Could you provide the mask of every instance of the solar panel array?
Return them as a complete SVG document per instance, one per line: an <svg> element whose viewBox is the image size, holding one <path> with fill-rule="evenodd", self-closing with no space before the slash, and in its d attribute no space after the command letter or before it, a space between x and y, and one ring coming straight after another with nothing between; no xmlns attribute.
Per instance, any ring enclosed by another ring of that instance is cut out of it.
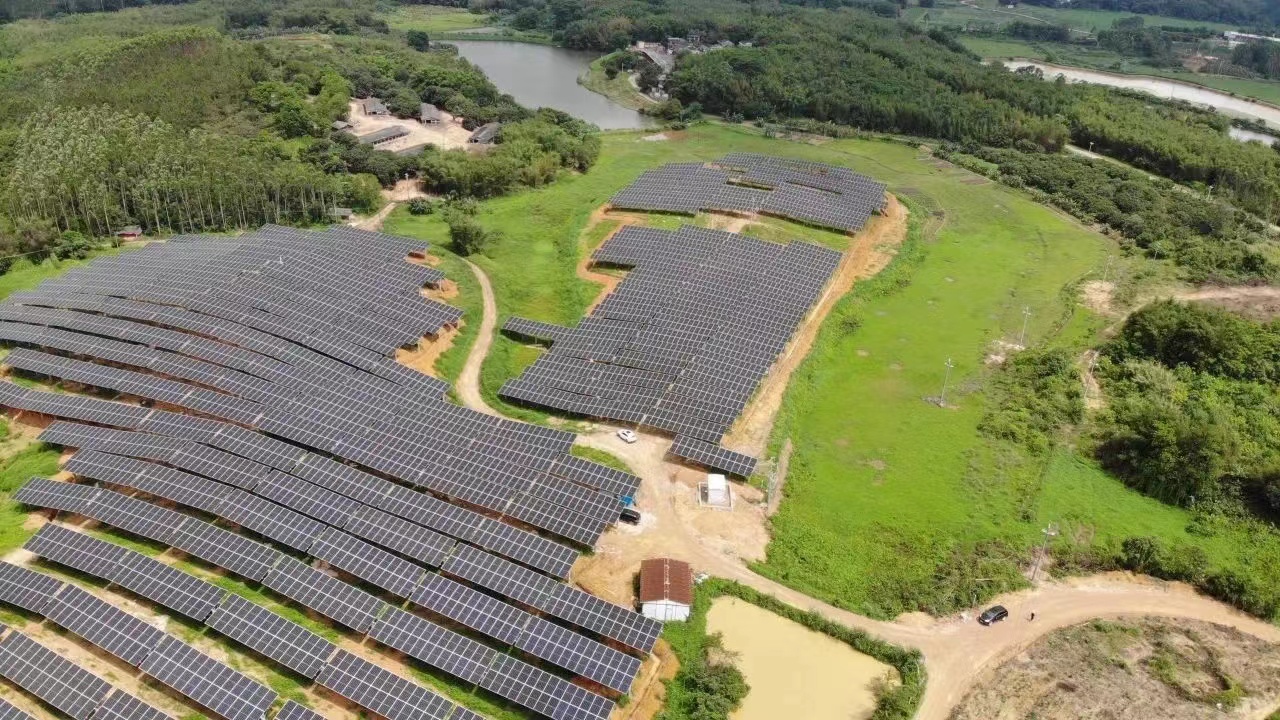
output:
<svg viewBox="0 0 1280 720"><path fill-rule="evenodd" d="M884 207L886 186L846 169L828 165L745 153L733 153L710 165L699 163L673 163L645 173L611 199L612 206L625 209L673 212L692 214L706 210L769 214L816 226L844 231L856 231L862 228L871 215Z"/></svg>
<svg viewBox="0 0 1280 720"><path fill-rule="evenodd" d="M416 241L343 228L316 234L270 226L258 232L233 239L185 238L81 267L32 291L12 294L0 307L0 340L43 348L44 353L19 348L6 361L11 367L122 393L245 426L286 441L290 469L311 449L353 463L449 501L461 503L590 547L616 518L619 495L632 494L639 481L632 476L574 472L582 463L569 461L573 435L476 413L444 402L445 384L394 362L394 352L458 320L458 310L423 298L420 287L441 277L435 269L403 262L405 252L423 248ZM530 537L505 531L494 521L503 537L483 538L488 522L471 534L525 555L556 554L560 572L567 556ZM243 428L226 440L244 446L262 442Z"/></svg>
<svg viewBox="0 0 1280 720"><path fill-rule="evenodd" d="M114 688L106 681L74 664L57 653L16 630L9 630L0 643L0 675L64 714L76 720L169 720L169 716L129 694ZM25 720L31 717L0 700L0 718L7 720ZM0 634L7 630L0 624Z"/></svg>
<svg viewBox="0 0 1280 720"><path fill-rule="evenodd" d="M639 668L639 660L455 583L438 583L422 568L331 530L317 543L324 546L323 554L311 551L332 564L421 606L625 693ZM426 654L390 642L380 634L380 618L399 612L368 596L366 623L351 622L349 609L364 593L293 560L282 569L292 577L292 589L274 577L282 562L292 560L263 545L253 544L274 554L264 584L320 613L331 614L329 598L342 593L348 602L340 603L332 619L354 626L369 624L369 635L431 665L556 718L607 718L614 703L604 697L584 690L548 672L519 661L515 666L504 659L506 656L431 621L413 615L418 636L431 632L439 637L435 650ZM137 533L160 542L182 542L188 535L201 538L200 543L175 545L198 557L220 565L248 554L246 548L229 553L220 546L231 538L252 542L192 517L98 488L33 478L13 496L19 501L75 508L74 512L102 521L104 508L125 520L143 515L141 508L154 508L158 513L152 519L160 529L157 534ZM221 599L205 623L305 676L325 654L319 650L307 655L303 650L321 640L294 626L289 632L260 622L250 628L243 618L255 610L248 607L237 607L235 599ZM639 616L575 590L572 593L554 593L567 587L542 576L552 587L546 589L558 596L543 603L550 613L596 629L623 642L651 645L656 636L652 621L626 622ZM513 690L512 677L491 671L490 666L499 662L541 688L539 695ZM493 614L503 613L520 631L512 637L510 628L499 632L492 627ZM330 585L329 592L300 593L298 586L312 573L312 585ZM43 531L27 546L42 555ZM475 612L460 611L455 603L468 602ZM611 626L599 622L612 617L620 621ZM327 577L328 583L315 583L314 575ZM177 526L187 535L175 536L171 530ZM257 573L256 564L239 571ZM277 617L277 625L292 624ZM485 662L475 660L478 652Z"/></svg>
<svg viewBox="0 0 1280 720"><path fill-rule="evenodd" d="M228 518L297 551L307 553L398 596L411 599L424 608L616 690L626 693L639 667L639 660L424 569L443 566L456 547L419 526L350 502L344 505L339 498L281 491L277 483L269 486L281 505L167 466L111 454L102 450L147 454L146 435L60 421L49 426L40 437L47 442L103 449L79 451L63 468L84 478L140 489L148 494ZM19 500L33 493L47 496L46 488L59 489L57 485L41 481L31 483L19 493ZM202 558L209 551L202 546L180 546ZM191 522L174 513L169 523L186 527ZM80 504L76 511L96 518L97 510ZM510 628L489 621L498 615L509 619ZM606 609L623 617L635 615L610 605ZM408 561L374 545L398 552L422 564ZM330 520L330 528L300 513ZM76 489L59 494L92 493L93 489ZM155 540L173 541L161 530ZM279 532L281 528L304 527L308 530ZM597 631L610 635L610 627L597 626ZM353 625L344 613L338 622ZM352 627L365 632L367 622ZM254 508L252 515L241 511L247 506ZM207 558L216 563L219 555L209 554ZM344 513L332 512L344 506Z"/></svg>
<svg viewBox="0 0 1280 720"><path fill-rule="evenodd" d="M803 242L780 245L722 231L685 226L676 232L644 227L624 227L597 250L594 261L633 268L621 283L576 327L550 330L517 319L503 329L550 341L552 350L499 390L502 397L580 414L659 428L678 435L672 453L736 475L751 475L755 459L720 448L719 444L834 273L842 256L837 252Z"/></svg>
<svg viewBox="0 0 1280 720"><path fill-rule="evenodd" d="M131 665L143 670L226 718L262 718L277 696L272 690L225 665L200 654L181 641L83 589L29 569L0 562L0 602L17 606L41 615ZM105 579L127 581L121 562L133 552L57 526L47 524L28 544L29 550ZM161 656L203 657L199 664L203 680L193 690L193 683L174 684L175 672ZM150 710L134 699L119 699L94 713L94 720L105 717L146 718ZM239 598L218 590L214 604Z"/></svg>
<svg viewBox="0 0 1280 720"><path fill-rule="evenodd" d="M139 559L149 560L187 579L185 596L198 594L197 586L218 596L205 624L326 687L392 720L421 717L408 705L423 702L437 709L442 720L469 720L479 716L381 668L376 669L386 686L394 686L407 701L405 712L387 715L383 709L362 701L370 698L349 694L334 679L334 665L348 666L347 654L300 625L207 582L119 546L58 525L46 524L24 546L41 557L120 585L179 612L188 604L179 595L156 587L138 589L131 565ZM139 666L143 671L228 720L261 717L276 698L275 692L165 634ZM316 715L304 708L287 705L276 718L287 720L305 720ZM165 588L179 587L179 582L168 581ZM377 668L358 657L354 662ZM174 598L180 599L177 606L167 605Z"/></svg>
<svg viewBox="0 0 1280 720"><path fill-rule="evenodd" d="M433 618L463 625L504 645L599 684L597 693L503 653L481 674L486 688L564 718L607 714L609 692L627 692L639 660L595 638L600 635L644 653L651 649L661 625L562 583L582 547L591 547L617 518L621 497L635 494L639 478L570 455L574 435L477 413L446 402L443 383L396 363L395 352L458 321L458 310L426 299L420 290L443 275L404 257L426 253L421 242L341 227L317 233L270 226L237 238L183 236L116 257L104 258L0 302L0 341L19 344L3 361L10 368L120 395L127 403L0 384L0 406L67 419L48 427L44 440L81 449L66 467L78 476L162 498L233 523L229 528L103 488L33 480L17 496L26 503L79 514L166 544L267 587L362 633L372 632L389 607L382 599L282 553L275 545L312 556L386 592L412 601L424 585L453 581L451 594L426 593L416 607ZM162 563L108 546L94 546L120 585L216 629L308 678L323 673L322 646ZM208 692L187 669L200 659L175 656L169 664L153 661L175 687ZM517 624L495 638L483 617L508 616ZM496 570L463 577L478 562ZM534 679L515 680L528 664ZM533 681L540 691L516 690Z"/></svg>

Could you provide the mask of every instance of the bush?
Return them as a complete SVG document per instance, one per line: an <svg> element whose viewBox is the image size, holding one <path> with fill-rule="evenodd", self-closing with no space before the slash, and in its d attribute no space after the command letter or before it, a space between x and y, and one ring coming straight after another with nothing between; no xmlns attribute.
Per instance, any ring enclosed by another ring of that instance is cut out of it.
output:
<svg viewBox="0 0 1280 720"><path fill-rule="evenodd" d="M435 205L429 200L425 198L414 198L408 202L408 210L410 214L417 216L432 215L435 210Z"/></svg>
<svg viewBox="0 0 1280 720"><path fill-rule="evenodd" d="M494 237L493 233L484 229L475 219L466 213L455 211L446 211L445 220L449 227L449 232L453 250L463 256L469 256L475 254L482 254L490 245Z"/></svg>
<svg viewBox="0 0 1280 720"><path fill-rule="evenodd" d="M382 206L381 185L377 177L367 174L357 174L345 177L345 195L347 204L352 208L361 212L373 212Z"/></svg>
<svg viewBox="0 0 1280 720"><path fill-rule="evenodd" d="M430 49L430 41L427 33L420 30L409 30L406 35L406 42L413 49L424 52Z"/></svg>

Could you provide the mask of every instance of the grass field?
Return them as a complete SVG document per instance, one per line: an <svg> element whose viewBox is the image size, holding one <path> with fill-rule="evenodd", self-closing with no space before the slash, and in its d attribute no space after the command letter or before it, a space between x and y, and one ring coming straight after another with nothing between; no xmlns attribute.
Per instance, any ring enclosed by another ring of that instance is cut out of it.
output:
<svg viewBox="0 0 1280 720"><path fill-rule="evenodd" d="M638 91L632 84L628 73L620 72L612 79L608 78L603 67L603 62L607 55L592 62L586 75L579 80L580 84L587 89L604 96L616 103L625 107L638 110L643 107L654 105L654 101Z"/></svg>
<svg viewBox="0 0 1280 720"><path fill-rule="evenodd" d="M1268 557L1280 557L1280 543L1229 523L1205 534L1190 514L1135 494L1068 449L1048 462L991 447L977 430L987 402L984 391L992 371L984 362L993 341L1017 339L1026 307L1031 307L1028 342L1080 350L1095 342L1104 322L1077 306L1072 284L1101 269L1114 245L1079 224L1000 185L961 183L971 176L922 161L914 147L873 140L841 140L815 145L762 138L754 129L707 123L662 142L641 142L642 133L607 133L600 162L587 176L567 176L552 186L482 203L479 220L502 236L485 255L471 258L488 272L495 288L501 321L514 314L568 325L576 324L598 287L575 276L577 259L607 234L608 226L581 237L593 210L644 170L669 161L715 158L730 150L755 151L841 164L874 176L907 200L913 211L915 243L880 279L860 285L838 308L788 392L773 444L788 436L796 443L782 511L773 521L774 538L760 572L836 604L881 617L916 608L948 609L1017 585L1044 523L1057 522L1071 533L1066 541L1090 543L1144 533L1203 547L1216 567L1262 567ZM497 389L543 352L499 335L482 371L482 390L490 402L528 420L545 420L544 414L506 405L496 398ZM939 393L949 357L955 363L950 396L956 407L943 410L924 400ZM950 573L965 575L963 599L939 580ZM682 218L655 215L654 225L677 226Z"/></svg>
<svg viewBox="0 0 1280 720"><path fill-rule="evenodd" d="M491 22L489 16L481 13L473 13L461 8L447 7L432 5L399 5L381 14L392 29L404 31L417 30L433 33L447 33L487 26Z"/></svg>

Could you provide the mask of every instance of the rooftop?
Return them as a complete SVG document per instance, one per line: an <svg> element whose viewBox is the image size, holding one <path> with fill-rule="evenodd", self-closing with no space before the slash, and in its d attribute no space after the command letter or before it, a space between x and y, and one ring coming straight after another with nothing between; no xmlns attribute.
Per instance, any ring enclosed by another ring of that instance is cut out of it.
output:
<svg viewBox="0 0 1280 720"><path fill-rule="evenodd" d="M688 605L693 603L693 581L691 568L688 563L668 558L655 558L641 562L639 602L644 603L668 600Z"/></svg>

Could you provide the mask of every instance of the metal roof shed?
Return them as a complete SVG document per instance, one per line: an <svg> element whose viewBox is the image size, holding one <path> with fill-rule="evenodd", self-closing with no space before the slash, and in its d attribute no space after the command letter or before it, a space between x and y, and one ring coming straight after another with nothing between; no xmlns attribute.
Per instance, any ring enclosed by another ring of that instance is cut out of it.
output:
<svg viewBox="0 0 1280 720"><path fill-rule="evenodd" d="M645 617L661 621L683 621L688 619L693 601L693 579L691 567L685 562L667 558L656 558L641 562L639 599L642 613Z"/></svg>

